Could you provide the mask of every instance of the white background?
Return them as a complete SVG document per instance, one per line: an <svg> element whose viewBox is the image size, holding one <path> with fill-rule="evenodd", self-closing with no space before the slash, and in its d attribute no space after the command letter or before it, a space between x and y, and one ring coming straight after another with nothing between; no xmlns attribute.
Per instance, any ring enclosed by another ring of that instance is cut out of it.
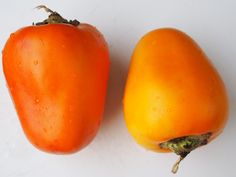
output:
<svg viewBox="0 0 236 177"><path fill-rule="evenodd" d="M33 9L37 5L44 4L60 13L68 19L76 18L82 22L90 23L97 27L104 35L110 47L111 67L109 85L104 119L98 134L92 143L81 151L75 154L64 156L47 154L35 149L27 140L22 131L14 108L6 87L1 65L0 76L0 177L108 177L164 177L173 176L170 170L177 157L173 154L160 154L145 150L136 144L128 133L123 120L122 103L123 90L127 74L128 66L133 48L142 35L153 29L161 27L175 27L184 31L193 37L209 56L221 75L228 89L230 101L230 117L227 125L222 135L208 145L192 152L183 162L177 175L183 177L231 177L235 176L236 158L236 121L235 117L236 113L236 46L236 1L232 0L171 0L145 0L141 1L135 0L121 0L117 1L107 0L71 0L57 1L9 0L5 1L0 0L0 16L1 20L0 35L0 44L1 50L10 34L19 28L46 18L46 13Z"/></svg>

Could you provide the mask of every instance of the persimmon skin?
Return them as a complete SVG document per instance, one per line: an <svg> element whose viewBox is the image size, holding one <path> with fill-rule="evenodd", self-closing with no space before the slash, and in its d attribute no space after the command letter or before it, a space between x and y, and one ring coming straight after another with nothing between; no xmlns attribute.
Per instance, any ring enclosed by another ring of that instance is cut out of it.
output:
<svg viewBox="0 0 236 177"><path fill-rule="evenodd" d="M53 153L64 154L76 152L84 147L93 139L97 132L102 118L103 113L109 70L109 55L107 43L100 32L94 27L88 24L81 24L77 27L67 24L47 24L49 25L31 26L20 29L11 35L6 44L3 51L3 67L6 81L22 126L24 131L30 142L38 148L44 151Z"/></svg>
<svg viewBox="0 0 236 177"><path fill-rule="evenodd" d="M170 150L160 148L160 143L168 141L177 138L192 135L200 135L211 131L212 135L208 142L215 138L223 129L227 120L228 112L228 101L225 87L223 82L218 73L211 63L208 58L196 43L186 34L176 29L168 28L162 28L150 32L140 39L133 53L124 94L124 112L126 124L129 131L136 141L141 145L148 149L159 152L170 152Z"/></svg>

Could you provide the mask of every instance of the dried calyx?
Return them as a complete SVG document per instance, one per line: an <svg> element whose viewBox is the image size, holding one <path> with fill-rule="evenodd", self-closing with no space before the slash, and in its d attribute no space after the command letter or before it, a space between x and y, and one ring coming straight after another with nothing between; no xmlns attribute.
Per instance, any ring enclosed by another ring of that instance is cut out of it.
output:
<svg viewBox="0 0 236 177"><path fill-rule="evenodd" d="M50 13L50 14L47 19L46 19L42 22L35 23L35 24L33 22L33 25L39 26L38 25L52 24L56 24L60 23L74 25L72 26L77 26L81 23L79 21L75 19L76 20L70 20L64 19L61 15L54 11L53 11L45 6L46 5L42 5L35 7L38 9L43 9L47 12Z"/></svg>
<svg viewBox="0 0 236 177"><path fill-rule="evenodd" d="M172 169L172 172L175 173L178 171L179 165L180 163L190 152L199 147L207 144L210 137L211 137L212 133L209 133L211 132L200 135L196 135L186 136L169 140L169 141L161 143L160 146L160 147L164 149L168 149L180 156L180 157L176 163L174 165Z"/></svg>

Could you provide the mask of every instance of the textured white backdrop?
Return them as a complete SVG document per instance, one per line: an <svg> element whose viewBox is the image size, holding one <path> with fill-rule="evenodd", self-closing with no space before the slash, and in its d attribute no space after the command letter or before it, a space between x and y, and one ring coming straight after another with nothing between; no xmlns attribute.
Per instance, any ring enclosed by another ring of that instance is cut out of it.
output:
<svg viewBox="0 0 236 177"><path fill-rule="evenodd" d="M162 27L176 27L191 35L205 51L220 73L225 82L229 92L230 104L230 118L223 134L210 144L191 153L183 162L177 176L186 177L220 177L224 176L235 177L236 141L236 117L236 48L236 37L235 33L236 25L236 1L232 0L177 0L147 0L143 1L133 0L121 0L117 1L107 0L53 0L49 1L23 0L0 0L0 16L1 20L0 35L0 48L2 49L5 42L10 34L19 28L44 19L47 15L42 11L33 10L36 5L44 4L60 13L65 17L71 19L76 18L82 22L87 22L96 26L104 35L109 44L111 59L111 67L109 85L104 119L98 134L92 143L82 151L72 155L62 156L48 154L38 151L26 139L21 128L4 80L1 63L0 66L0 177L79 177L145 177L163 177L174 176L169 172L177 157L173 154L160 154L145 150L137 145L128 133L123 120L122 103L123 88L126 79L128 66L133 48L142 35L155 28Z"/></svg>

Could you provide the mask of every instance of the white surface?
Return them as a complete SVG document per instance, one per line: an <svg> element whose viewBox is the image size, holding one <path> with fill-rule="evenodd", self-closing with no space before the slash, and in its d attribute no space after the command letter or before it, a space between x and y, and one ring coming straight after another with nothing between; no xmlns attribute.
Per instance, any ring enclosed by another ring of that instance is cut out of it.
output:
<svg viewBox="0 0 236 177"><path fill-rule="evenodd" d="M179 28L193 37L209 56L224 80L229 92L230 104L230 118L223 134L210 144L193 152L183 162L177 176L186 177L220 177L224 176L231 177L235 176L236 142L235 116L236 112L235 106L236 102L236 81L235 77L236 65L236 52L235 48L236 40L235 30L236 26L236 1L232 0L207 0L170 0L148 0L140 2L136 0L121 0L117 1L107 0L70 0L58 1L8 0L0 3L1 26L0 31L0 47L2 48L9 35L19 28L41 20L47 16L44 12L32 9L37 5L44 4L60 13L65 17L69 19L77 18L81 21L93 24L103 33L109 44L111 56L111 68L105 116L98 134L92 143L82 151L72 155L62 156L48 154L38 151L26 139L21 128L14 108L6 87L2 69L0 75L0 177L79 177L122 177L145 177L164 177L173 176L170 172L172 165L178 157L173 154L160 154L145 150L136 144L128 133L124 123L122 109L122 95L131 53L135 45L142 35L155 28L169 26Z"/></svg>

